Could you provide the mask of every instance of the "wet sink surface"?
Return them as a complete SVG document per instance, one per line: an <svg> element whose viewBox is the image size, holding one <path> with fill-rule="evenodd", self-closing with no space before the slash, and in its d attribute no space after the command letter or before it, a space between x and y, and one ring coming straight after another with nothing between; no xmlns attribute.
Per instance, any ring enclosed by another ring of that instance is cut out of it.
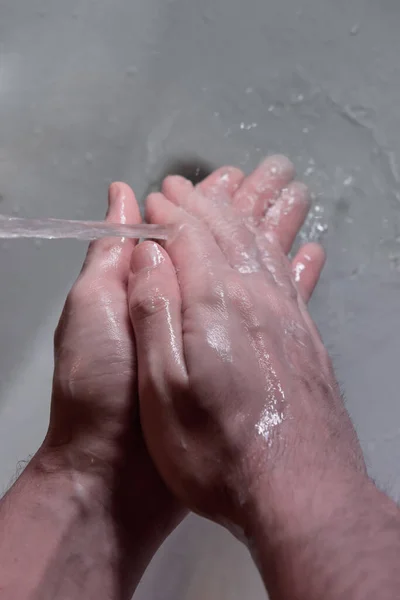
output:
<svg viewBox="0 0 400 600"><path fill-rule="evenodd" d="M111 0L4 0L0 9L0 212L29 216L100 219L104 215L107 184L113 180L128 180L141 200L169 169L195 170L232 163L250 171L266 153L288 153L315 194L315 207L303 237L322 235L330 259L311 308L331 353L373 475L396 499L400 492L400 405L397 387L397 359L400 342L400 167L400 74L398 65L400 6L395 0L370 1L364 0L281 0L277 2L226 0L207 1ZM86 245L69 242L15 242L0 243L0 456L0 482L5 490L16 470L16 464L34 452L46 431L52 366L52 334L66 293L80 267ZM236 599L250 593L255 599L264 597L257 575L243 548L223 531L193 516L173 535L156 558L137 593L137 598Z"/></svg>

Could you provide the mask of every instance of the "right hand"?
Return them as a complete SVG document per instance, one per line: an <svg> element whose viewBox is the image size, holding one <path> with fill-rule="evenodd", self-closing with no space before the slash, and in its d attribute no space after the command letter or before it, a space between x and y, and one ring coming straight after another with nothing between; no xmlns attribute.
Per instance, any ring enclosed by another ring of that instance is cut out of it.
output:
<svg viewBox="0 0 400 600"><path fill-rule="evenodd" d="M283 252L277 236L271 229L249 228L219 190L206 195L181 178L172 178L164 188L170 200L161 194L151 196L146 207L149 222L180 225L178 232L166 245L167 252L154 242L143 243L133 250L129 290L130 312L139 352L139 381L142 427L150 453L163 479L178 498L191 509L218 522L248 530L248 520L261 493L263 510L278 511L289 489L296 489L305 502L322 481L334 480L344 484L365 469L361 451L350 420L344 408L328 355L294 283L291 268Z"/></svg>

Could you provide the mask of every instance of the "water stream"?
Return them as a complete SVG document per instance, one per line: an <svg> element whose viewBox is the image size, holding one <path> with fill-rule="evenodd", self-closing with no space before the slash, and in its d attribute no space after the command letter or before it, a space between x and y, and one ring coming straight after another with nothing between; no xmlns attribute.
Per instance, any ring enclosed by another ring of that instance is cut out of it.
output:
<svg viewBox="0 0 400 600"><path fill-rule="evenodd" d="M122 237L148 239L167 240L171 227L145 224L126 225L103 222L54 219L30 219L0 215L0 239L32 238L41 239L77 239L89 241L104 237Z"/></svg>

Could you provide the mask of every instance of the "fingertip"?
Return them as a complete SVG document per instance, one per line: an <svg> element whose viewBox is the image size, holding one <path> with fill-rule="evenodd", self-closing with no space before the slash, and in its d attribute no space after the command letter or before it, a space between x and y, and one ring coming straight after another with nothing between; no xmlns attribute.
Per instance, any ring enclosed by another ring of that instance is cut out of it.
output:
<svg viewBox="0 0 400 600"><path fill-rule="evenodd" d="M262 160L259 166L247 177L244 180L234 197L234 205L241 211L254 216L259 217L264 215L272 203L276 202L282 192L283 188L289 185L295 174L295 169L293 164L286 156L280 155L272 155Z"/></svg>
<svg viewBox="0 0 400 600"><path fill-rule="evenodd" d="M310 206L310 195L308 187L300 181L296 181L291 183L283 189L279 198L268 211L265 217L264 223L264 227L275 231L280 241L281 246L284 252L288 253L307 216Z"/></svg>
<svg viewBox="0 0 400 600"><path fill-rule="evenodd" d="M309 189L307 185L300 181L297 180L290 183L282 192L281 197L286 199L288 202L292 201L292 204L296 204L300 203L304 204L308 207L311 201L310 197L310 193Z"/></svg>
<svg viewBox="0 0 400 600"><path fill-rule="evenodd" d="M108 192L108 200L109 204L113 202L117 196L119 192L120 184L120 182L112 182L109 187Z"/></svg>
<svg viewBox="0 0 400 600"><path fill-rule="evenodd" d="M130 265L131 271L134 275L143 270L152 269L156 268L165 261L165 253L161 246L155 242L151 241L144 241L135 247L132 253Z"/></svg>
<svg viewBox="0 0 400 600"><path fill-rule="evenodd" d="M108 208L106 220L110 222L115 222L123 224L133 224L141 222L141 217L139 207L134 193L131 187L127 184L123 182L113 182L110 186L108 192Z"/></svg>
<svg viewBox="0 0 400 600"><path fill-rule="evenodd" d="M164 214L165 211L162 210L165 202L167 201L165 197L162 193L158 192L152 192L147 198L145 204L145 215L146 221L153 224L156 223L165 223L165 220L161 220L157 217L159 213Z"/></svg>
<svg viewBox="0 0 400 600"><path fill-rule="evenodd" d="M292 270L294 279L300 294L305 302L308 302L320 278L326 259L326 254L324 249L319 243L308 243L299 250L292 262Z"/></svg>
<svg viewBox="0 0 400 600"><path fill-rule="evenodd" d="M165 195L161 193L152 193L147 197L145 208L146 222L153 224L158 224L162 225L175 224L179 223L188 219L189 217L184 208L175 204L165 197Z"/></svg>
<svg viewBox="0 0 400 600"><path fill-rule="evenodd" d="M180 204L183 198L185 197L193 191L193 185L191 181L179 175L169 175L163 180L161 191L167 199L176 204Z"/></svg>
<svg viewBox="0 0 400 600"><path fill-rule="evenodd" d="M323 267L326 261L326 254L325 250L321 244L314 242L309 242L301 247L298 253L298 256L303 257L307 262L317 266L322 270Z"/></svg>
<svg viewBox="0 0 400 600"><path fill-rule="evenodd" d="M287 156L279 154L268 156L268 157L261 161L259 168L261 170L264 172L264 176L271 177L271 176L283 178L286 180L290 180L294 178L296 173L294 165L290 159Z"/></svg>
<svg viewBox="0 0 400 600"><path fill-rule="evenodd" d="M216 170L196 186L205 196L209 191L213 191L216 189L221 189L231 197L239 188L245 177L243 171L233 166L225 166Z"/></svg>

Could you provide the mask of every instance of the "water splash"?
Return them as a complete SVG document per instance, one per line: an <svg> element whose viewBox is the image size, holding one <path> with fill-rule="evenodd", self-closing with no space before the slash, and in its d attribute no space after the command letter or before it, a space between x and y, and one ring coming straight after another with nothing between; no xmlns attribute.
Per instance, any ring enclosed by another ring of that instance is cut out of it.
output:
<svg viewBox="0 0 400 600"><path fill-rule="evenodd" d="M302 229L299 234L299 238L303 244L310 242L319 242L328 229L328 225L324 220L324 207L319 204L314 204L310 210Z"/></svg>

